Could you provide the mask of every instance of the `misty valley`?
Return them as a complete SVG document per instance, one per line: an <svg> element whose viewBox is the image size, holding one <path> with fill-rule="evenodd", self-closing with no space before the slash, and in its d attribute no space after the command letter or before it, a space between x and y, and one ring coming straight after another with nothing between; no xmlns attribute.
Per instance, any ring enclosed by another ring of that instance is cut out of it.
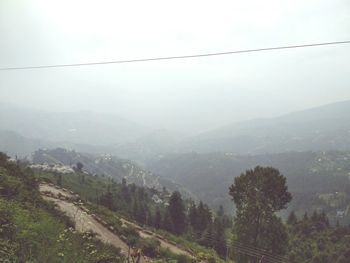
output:
<svg viewBox="0 0 350 263"><path fill-rule="evenodd" d="M268 262L346 262L349 255L350 215L350 114L350 102L340 102L275 118L247 121L196 135L187 136L164 130L152 130L116 117L91 113L63 113L41 112L11 108L1 110L1 188L1 257L20 262L33 259L55 261L122 262L126 260L160 262L164 259L180 262L211 262L264 260ZM45 243L47 247L44 252L40 247ZM253 226L259 226L258 232Z"/></svg>
<svg viewBox="0 0 350 263"><path fill-rule="evenodd" d="M350 0L310 0L186 1L50 0L0 1L0 263L350 263L350 18Z"/></svg>

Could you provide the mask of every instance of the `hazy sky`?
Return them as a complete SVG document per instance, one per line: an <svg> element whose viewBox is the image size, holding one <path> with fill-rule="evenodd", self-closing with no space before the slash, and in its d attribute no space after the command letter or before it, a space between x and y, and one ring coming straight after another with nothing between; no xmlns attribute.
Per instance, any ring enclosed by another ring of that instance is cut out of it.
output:
<svg viewBox="0 0 350 263"><path fill-rule="evenodd" d="M126 118L157 128L166 128L187 131L198 131L249 118L276 116L288 112L342 100L350 99L350 45L343 45L290 50L243 54L217 57L88 67L16 71L0 71L0 101L35 108L58 111L90 110L100 112L112 112ZM350 0L284 0L176 1L115 1L61 0L57 1L39 0L0 0L0 67L77 63L216 52L285 45L350 40Z"/></svg>

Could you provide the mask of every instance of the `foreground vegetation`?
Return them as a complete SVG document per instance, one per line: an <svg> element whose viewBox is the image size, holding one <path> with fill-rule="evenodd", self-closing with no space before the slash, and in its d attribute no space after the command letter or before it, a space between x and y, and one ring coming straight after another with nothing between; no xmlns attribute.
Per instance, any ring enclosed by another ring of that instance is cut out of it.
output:
<svg viewBox="0 0 350 263"><path fill-rule="evenodd" d="M293 211L285 225L274 215L277 210L273 210L273 224L262 226L262 236L269 231L268 240L254 245L238 236L245 235L256 227L254 214L250 214L251 223L245 224L240 229L236 219L234 229L229 217L225 216L222 208L215 213L202 203L195 204L188 200L182 200L181 195L175 192L171 195L164 189L160 193L154 189L148 189L132 185L127 185L125 181L118 183L109 178L103 177L98 177L80 173L61 175L39 171L35 173L42 179L57 183L78 193L90 203L89 209L100 216L117 230L121 236L125 236L131 245L140 247L144 252L155 260L163 260L181 262L191 262L190 257L175 255L159 246L159 241L152 239L142 239L132 225L122 228L120 218L127 218L140 224L145 229L152 230L178 246L193 252L196 256L214 262L220 262L227 258L239 260L238 262L259 262L264 256L266 260L275 260L299 263L333 262L344 263L349 258L350 236L350 227L331 225L325 213L314 213L309 218L306 214L303 219L297 219ZM162 199L162 203L156 203L151 198L156 194ZM283 187L282 195L286 201L290 200L289 194L283 194ZM271 250L263 245L267 245L277 245ZM171 213L171 206L176 207L176 213ZM286 183L279 176L281 187ZM239 195L237 201L242 200L242 195ZM278 206L283 209L286 204ZM264 186L260 191L268 189ZM251 211L258 212L254 207ZM241 191L247 187L240 187ZM265 201L261 199L261 204ZM174 220L178 220L174 225Z"/></svg>
<svg viewBox="0 0 350 263"><path fill-rule="evenodd" d="M331 226L327 217L324 212L320 213L315 212L310 216L306 213L302 218L298 219L292 211L287 221L289 236L288 258L291 263L305 262L318 263L344 263L349 262L350 254L350 226L341 226L339 225Z"/></svg>
<svg viewBox="0 0 350 263"><path fill-rule="evenodd" d="M75 231L71 222L63 215L56 210L52 204L47 202L42 199L39 193L36 180L31 172L12 162L9 162L7 156L0 153L0 256L0 262L122 262L122 257L118 249L105 245L93 237L90 233L80 234Z"/></svg>
<svg viewBox="0 0 350 263"><path fill-rule="evenodd" d="M58 184L77 193L85 200L90 212L97 214L121 236L125 239L130 246L142 249L144 255L157 259L175 260L175 262L190 262L194 260L184 255L177 255L161 247L158 240L141 238L134 225L127 224L122 227L121 218L127 219L140 225L145 229L161 235L165 239L192 254L199 259L210 259L217 262L223 261L216 252L221 245L222 256L224 255L226 246L224 230L225 226L219 229L219 225L230 224L229 220L221 211L214 221L212 218L212 214L208 207L202 203L196 205L190 200L183 200L178 192L171 194L165 189L161 191L140 187L133 184L127 185L125 180L121 183L117 183L111 178L99 176L94 176L82 172L78 172L65 175L37 170L35 174L41 180ZM187 208L191 210L188 217L186 210ZM153 199L156 195L160 199Z"/></svg>
<svg viewBox="0 0 350 263"><path fill-rule="evenodd" d="M330 225L328 217L324 211L320 213L315 211L310 218L306 212L301 220L297 218L294 212L290 214L286 224L282 223L281 219L276 216L276 212L286 208L288 202L290 202L292 197L288 190L286 183L286 178L280 174L278 170L271 167L257 167L247 171L234 179L234 183L230 188L230 193L236 205L236 214L234 220L234 235L232 245L235 253L234 257L239 262L285 262L298 263L302 262L309 263L343 263L348 262L350 254L350 226L346 227L338 224L334 226Z"/></svg>
<svg viewBox="0 0 350 263"><path fill-rule="evenodd" d="M272 168L257 168L241 175L231 187L230 192L240 211L236 216L232 224L230 218L225 215L222 208L214 212L201 202L196 204L190 200L183 200L179 192L169 193L165 188L161 191L139 187L133 184L118 183L110 178L90 175L80 170L70 174L63 174L39 171L32 172L23 165L8 161L6 155L0 154L0 262L122 262L123 258L119 250L101 243L88 233L82 234L76 233L70 220L55 209L53 205L43 200L38 192L37 179L55 183L80 194L91 213L98 214L129 246L140 250L154 262L192 262L203 259L210 262L223 262L228 259L240 262L273 262L284 261L294 263L300 262L311 263L346 263L350 256L350 227L331 224L324 212L313 212L298 218L293 211L285 224L275 214L279 209L283 209L290 200L284 177ZM195 256L175 254L161 245L159 240L164 240ZM140 234L140 228L132 222L138 223L144 232L153 231L153 238L143 238ZM281 190L271 192L276 187ZM268 181L259 181L264 177Z"/></svg>

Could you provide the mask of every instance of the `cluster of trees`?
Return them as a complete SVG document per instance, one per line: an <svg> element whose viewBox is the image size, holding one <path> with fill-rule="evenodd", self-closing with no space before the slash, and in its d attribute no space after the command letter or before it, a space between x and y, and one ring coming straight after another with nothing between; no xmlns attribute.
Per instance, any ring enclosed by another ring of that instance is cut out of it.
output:
<svg viewBox="0 0 350 263"><path fill-rule="evenodd" d="M102 205L112 210L126 213L140 224L151 226L157 229L162 229L167 231L176 235L182 235L207 247L214 248L220 255L224 256L226 252L226 248L225 231L231 224L229 217L225 215L222 205L216 214L211 211L207 205L202 202L196 203L192 201L184 201L180 193L176 190L170 195L168 191L164 188L161 193L153 189L148 189L131 184L128 185L124 179L120 185L112 181L108 187L106 192L100 196L98 202ZM155 204L151 197L154 195L160 196L163 200L163 204Z"/></svg>
<svg viewBox="0 0 350 263"><path fill-rule="evenodd" d="M97 192L97 202L102 205L113 211L118 211L126 214L130 216L134 219L141 224L146 224L151 225L155 220L155 216L152 212L154 209L152 202L151 195L157 191L140 187L139 187L134 184L127 184L125 179L123 179L122 184L119 184L112 179L110 179L110 184L108 184L105 192L103 192L100 196Z"/></svg>
<svg viewBox="0 0 350 263"><path fill-rule="evenodd" d="M226 244L227 244L225 229L231 228L232 224L230 218L224 214L224 210L222 206L220 206L216 214L215 219L213 216L207 205L206 205L201 202L197 206L193 203L190 207L188 216L190 228L195 240L200 244L205 246L214 248L219 255L224 256L227 250Z"/></svg>
<svg viewBox="0 0 350 263"><path fill-rule="evenodd" d="M165 189L161 191L136 186L135 184L127 184L125 180L120 184L109 178L99 178L90 176L73 191L84 192L90 201L95 201L105 207L134 219L139 223L167 231L216 250L223 257L228 256L239 262L268 262L278 260L293 262L331 262L344 263L350 254L350 241L348 237L350 233L350 227L332 227L325 213L313 213L310 217L307 213L299 220L293 211L288 218L286 225L275 213L286 208L292 197L288 190L285 177L278 170L271 167L257 167L247 171L234 179L234 183L229 187L229 193L236 206L236 213L232 224L231 219L225 215L222 207L215 213L203 202L196 203L190 200L183 200L180 193L175 191L171 194ZM157 203L151 198L155 195L159 196L163 203ZM68 181L72 178L65 176ZM230 239L225 238L229 235Z"/></svg>
<svg viewBox="0 0 350 263"><path fill-rule="evenodd" d="M180 193L176 191L170 196L169 205L165 211L163 228L168 231L178 235L181 234L185 235L190 239L202 245L215 249L218 254L225 257L226 249L226 237L225 230L231 227L231 221L229 217L224 214L223 206L221 206L215 215L207 205L200 201L197 206L195 202L190 202L186 209L180 194Z"/></svg>
<svg viewBox="0 0 350 263"><path fill-rule="evenodd" d="M231 245L235 248L234 258L239 262L272 262L279 261L295 263L305 262L316 263L332 263L330 262L343 263L348 262L350 257L350 226L331 225L325 212L313 212L310 217L306 212L301 219L298 219L295 213L291 212L285 224L276 216L276 212L286 208L292 197L288 190L285 177L280 174L278 170L271 167L259 167L249 170L234 179L234 183L230 188L230 193L236 205L236 214L234 220L234 233L236 242Z"/></svg>
<svg viewBox="0 0 350 263"><path fill-rule="evenodd" d="M303 262L320 263L329 263L327 262L343 263L348 262L350 255L350 226L341 226L338 224L334 226L330 226L328 218L324 212L319 213L314 212L310 217L306 212L301 219L298 219L294 212L291 212L287 221L289 236L288 258L291 263Z"/></svg>

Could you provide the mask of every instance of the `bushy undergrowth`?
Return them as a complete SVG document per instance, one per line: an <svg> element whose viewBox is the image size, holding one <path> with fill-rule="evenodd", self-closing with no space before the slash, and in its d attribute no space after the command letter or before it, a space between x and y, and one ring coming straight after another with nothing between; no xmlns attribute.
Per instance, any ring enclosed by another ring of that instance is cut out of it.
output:
<svg viewBox="0 0 350 263"><path fill-rule="evenodd" d="M37 182L32 173L19 165L8 161L4 154L0 153L0 262L78 262L121 262L120 250L107 245L94 238L92 234L79 234L74 230L72 222L65 216L54 208L53 204L49 203L42 199L38 191Z"/></svg>

